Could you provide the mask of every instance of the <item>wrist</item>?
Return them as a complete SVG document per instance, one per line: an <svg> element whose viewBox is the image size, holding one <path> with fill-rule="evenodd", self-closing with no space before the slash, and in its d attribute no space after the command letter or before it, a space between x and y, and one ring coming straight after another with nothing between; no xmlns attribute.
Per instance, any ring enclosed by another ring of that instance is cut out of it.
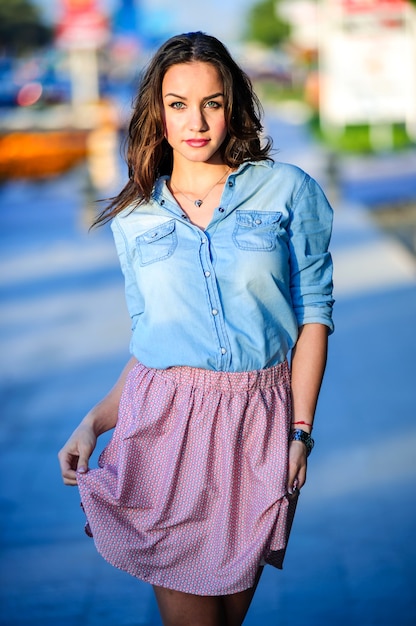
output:
<svg viewBox="0 0 416 626"><path fill-rule="evenodd" d="M297 419L294 418L292 422L291 423L291 428L294 429L301 429L305 431L310 434L312 434L311 433L313 429L313 420L311 419L307 419L303 420Z"/></svg>
<svg viewBox="0 0 416 626"><path fill-rule="evenodd" d="M302 429L296 428L292 428L290 435L290 441L298 441L304 444L308 457L311 452L314 446L314 440L308 432Z"/></svg>
<svg viewBox="0 0 416 626"><path fill-rule="evenodd" d="M100 405L98 405L90 410L88 414L84 418L81 424L86 427L91 429L97 437L111 429L115 426L117 419L114 419L112 414L110 415L100 409Z"/></svg>

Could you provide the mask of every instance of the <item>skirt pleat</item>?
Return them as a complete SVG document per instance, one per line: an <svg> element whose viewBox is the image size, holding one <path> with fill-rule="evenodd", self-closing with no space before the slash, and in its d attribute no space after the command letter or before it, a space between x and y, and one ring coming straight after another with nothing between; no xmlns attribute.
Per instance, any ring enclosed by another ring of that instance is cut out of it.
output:
<svg viewBox="0 0 416 626"><path fill-rule="evenodd" d="M223 595L238 592L253 586L259 566L267 562L281 569L297 500L287 495L288 444L291 413L290 370L286 362L268 369L250 372L226 373L187 367L176 367L163 370L149 369L139 363L129 372L120 402L118 422L109 443L100 456L97 468L77 477L83 507L98 551L111 564L151 584L198 595Z"/></svg>

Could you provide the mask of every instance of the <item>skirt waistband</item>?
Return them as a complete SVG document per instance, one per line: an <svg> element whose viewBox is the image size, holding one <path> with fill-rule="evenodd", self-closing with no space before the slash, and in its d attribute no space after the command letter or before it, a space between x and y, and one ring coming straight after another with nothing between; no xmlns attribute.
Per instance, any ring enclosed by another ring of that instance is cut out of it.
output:
<svg viewBox="0 0 416 626"><path fill-rule="evenodd" d="M184 385L206 389L211 388L219 391L242 392L251 390L257 388L263 388L272 387L282 383L289 381L289 368L287 360L272 367L260 370L254 370L246 372L229 372L210 370L185 366L176 366L165 369L148 368L140 363L136 366L163 379L172 381L175 385Z"/></svg>

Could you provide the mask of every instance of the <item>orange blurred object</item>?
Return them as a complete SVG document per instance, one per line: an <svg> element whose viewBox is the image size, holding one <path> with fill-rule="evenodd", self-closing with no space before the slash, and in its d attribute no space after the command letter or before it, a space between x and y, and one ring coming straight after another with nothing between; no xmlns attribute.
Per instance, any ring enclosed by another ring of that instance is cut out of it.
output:
<svg viewBox="0 0 416 626"><path fill-rule="evenodd" d="M87 154L87 131L55 131L53 132L14 132L0 137L0 179L33 178L39 178L57 175L70 169L85 159Z"/></svg>

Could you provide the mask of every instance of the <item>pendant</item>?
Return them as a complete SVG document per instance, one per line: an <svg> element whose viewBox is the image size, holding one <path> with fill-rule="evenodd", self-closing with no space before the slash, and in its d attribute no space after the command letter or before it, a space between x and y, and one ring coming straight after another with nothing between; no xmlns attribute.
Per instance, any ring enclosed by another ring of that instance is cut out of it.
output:
<svg viewBox="0 0 416 626"><path fill-rule="evenodd" d="M199 199L198 199L194 201L194 205L198 208L200 208L203 203L203 200Z"/></svg>

